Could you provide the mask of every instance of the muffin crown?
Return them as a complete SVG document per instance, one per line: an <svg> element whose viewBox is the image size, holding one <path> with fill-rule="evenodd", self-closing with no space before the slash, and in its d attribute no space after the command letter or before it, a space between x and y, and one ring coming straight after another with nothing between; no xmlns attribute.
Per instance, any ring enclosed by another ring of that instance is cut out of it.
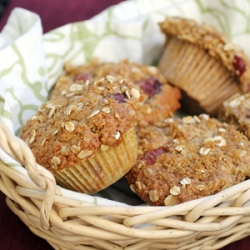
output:
<svg viewBox="0 0 250 250"><path fill-rule="evenodd" d="M172 205L191 200L216 193L249 177L250 172L248 166L249 160L250 144L248 139L231 126L223 123L205 114L197 116L187 116L180 119L167 119L162 123L157 126L149 126L141 130L138 134L139 142L137 163L126 176L127 181L131 185L131 189L139 195L145 202L149 202L152 205Z"/></svg>
<svg viewBox="0 0 250 250"><path fill-rule="evenodd" d="M136 121L138 126L146 126L153 123L156 120L163 119L167 117L172 116L175 111L180 108L179 98L182 96L179 89L168 84L166 78L159 72L158 68L154 66L144 65L126 60L122 60L116 63L108 62L100 62L97 58L93 58L90 64L82 65L75 67L68 63L65 64L65 75L60 77L51 93L50 99L56 99L60 96L69 94L67 90L71 85L82 84L92 78L101 78L112 75L114 77L121 80L126 78L128 82L133 82L140 92L142 101L137 112Z"/></svg>

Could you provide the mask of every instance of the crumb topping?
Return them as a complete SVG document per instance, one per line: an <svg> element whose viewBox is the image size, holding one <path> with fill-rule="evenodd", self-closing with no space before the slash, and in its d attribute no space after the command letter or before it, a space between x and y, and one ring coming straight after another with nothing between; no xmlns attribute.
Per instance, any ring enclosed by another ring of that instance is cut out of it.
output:
<svg viewBox="0 0 250 250"><path fill-rule="evenodd" d="M165 119L167 117L171 117L180 106L179 100L181 96L180 90L176 87L173 87L168 84L165 77L161 74L159 72L158 68L153 66L143 65L124 60L117 63L99 62L98 59L94 59L90 64L73 67L68 62L65 66L65 70L66 74L59 79L51 93L50 98L52 100L56 99L60 96L71 96L71 91L80 91L85 88L86 88L89 83L90 79L95 77L100 79L104 78L111 83L114 81L119 81L122 87L122 95L116 95L116 99L122 102L125 98L129 98L133 97L137 98L142 97L142 102L137 113L136 118L138 125L144 126L155 123L154 121ZM129 90L125 84L123 84L127 81L134 83L135 87ZM105 86L98 86L100 91Z"/></svg>
<svg viewBox="0 0 250 250"><path fill-rule="evenodd" d="M234 127L221 122L205 114L192 117L188 116L181 119L167 119L162 123L157 126L149 126L140 130L138 134L139 142L138 158L137 163L125 177L132 188L144 201L154 205L172 205L202 197L214 194L226 188L244 180L250 175L248 168L250 157L250 143L245 136L238 132ZM148 155L151 155L150 162ZM140 182L140 188L137 186Z"/></svg>

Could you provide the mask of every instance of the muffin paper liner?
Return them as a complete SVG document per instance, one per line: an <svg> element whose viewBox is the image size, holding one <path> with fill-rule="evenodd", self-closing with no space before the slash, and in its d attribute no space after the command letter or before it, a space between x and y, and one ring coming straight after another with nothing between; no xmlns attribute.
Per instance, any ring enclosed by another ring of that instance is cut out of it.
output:
<svg viewBox="0 0 250 250"><path fill-rule="evenodd" d="M95 193L109 186L124 176L131 168L135 164L137 156L137 141L135 129L133 128L121 135L121 142L118 146L114 147L110 147L105 151L98 150L94 155L83 160L75 166L56 171L53 173L57 180L58 184L69 189L85 193Z"/></svg>
<svg viewBox="0 0 250 250"><path fill-rule="evenodd" d="M193 109L198 109L200 105L204 111L213 115L216 114L222 100L225 100L240 90L236 79L232 78L230 72L220 63L202 49L190 43L179 40L178 38L170 37L167 41L166 47L159 65L159 67L170 83L182 89L185 93L185 99L191 98L197 101L191 105L198 105L198 107ZM190 114L192 114L189 109L188 109ZM176 60L173 64L172 62Z"/></svg>

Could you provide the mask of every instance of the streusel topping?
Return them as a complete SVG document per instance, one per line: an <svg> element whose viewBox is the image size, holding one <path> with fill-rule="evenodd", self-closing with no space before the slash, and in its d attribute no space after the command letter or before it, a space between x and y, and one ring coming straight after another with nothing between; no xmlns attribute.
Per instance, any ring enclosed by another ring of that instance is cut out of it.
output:
<svg viewBox="0 0 250 250"><path fill-rule="evenodd" d="M155 121L161 120L173 115L180 106L179 100L181 96L180 91L177 87L173 87L168 84L164 76L160 74L158 68L153 66L143 65L131 62L127 60L123 60L117 63L111 63L107 62L103 63L98 61L97 59L93 59L91 63L89 64L74 67L68 63L65 66L66 74L59 79L51 93L50 99L55 99L62 95L68 95L68 89L77 87L79 85L88 83L91 78L95 77L99 78L108 77L111 82L114 78L119 79L121 85L125 79L130 82L133 82L137 87L128 92L126 86L123 86L124 93L128 96L132 95L135 96L141 95L142 98L142 102L136 116L138 124L144 126L151 124Z"/></svg>
<svg viewBox="0 0 250 250"><path fill-rule="evenodd" d="M132 168L126 177L131 189L137 193L144 201L154 205L172 205L206 196L212 195L226 188L242 181L250 175L249 167L250 153L250 143L245 136L240 133L232 126L222 123L215 119L211 118L207 115L201 115L192 117L188 116L181 119L168 119L163 123L156 126L151 126L141 129L139 133L139 147L137 164Z"/></svg>

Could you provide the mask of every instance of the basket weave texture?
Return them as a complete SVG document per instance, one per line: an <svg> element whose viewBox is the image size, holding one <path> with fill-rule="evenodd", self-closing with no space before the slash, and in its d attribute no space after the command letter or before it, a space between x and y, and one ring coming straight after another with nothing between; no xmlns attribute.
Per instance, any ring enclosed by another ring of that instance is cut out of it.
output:
<svg viewBox="0 0 250 250"><path fill-rule="evenodd" d="M0 147L13 158L22 164L25 168L23 172L0 161L0 189L6 196L7 205L29 228L35 234L46 240L54 249L71 250L110 249L143 250L166 249L190 249L194 250L203 249L218 249L230 243L250 235L250 179L227 189L215 195L195 200L170 207L130 206L101 206L64 196L51 173L37 164L30 150L26 144L8 130L4 124L0 121Z"/></svg>

